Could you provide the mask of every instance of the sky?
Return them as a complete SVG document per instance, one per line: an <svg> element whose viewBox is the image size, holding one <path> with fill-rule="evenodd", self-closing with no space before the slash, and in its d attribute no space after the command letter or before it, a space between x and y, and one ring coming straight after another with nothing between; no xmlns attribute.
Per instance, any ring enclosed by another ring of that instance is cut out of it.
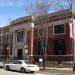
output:
<svg viewBox="0 0 75 75"><path fill-rule="evenodd" d="M21 17L27 16L28 15L26 11L25 10L24 6L26 6L35 1L36 0L0 0L0 27L3 27L9 24L10 22L11 21Z"/></svg>
<svg viewBox="0 0 75 75"><path fill-rule="evenodd" d="M25 7L30 5L30 4L35 2L37 0L0 0L0 27L3 27L7 25L13 20L17 19L21 17L27 16L28 14L25 9ZM54 7L56 7L57 4L58 5L58 1L57 3L56 0L50 0L48 1L53 1L56 2L56 5L54 3ZM63 0L62 1L60 0L62 5L64 6ZM59 6L57 6L58 9ZM53 9L49 10L52 11L52 10ZM52 4L53 2L50 3ZM54 8L54 10L55 10L55 9Z"/></svg>

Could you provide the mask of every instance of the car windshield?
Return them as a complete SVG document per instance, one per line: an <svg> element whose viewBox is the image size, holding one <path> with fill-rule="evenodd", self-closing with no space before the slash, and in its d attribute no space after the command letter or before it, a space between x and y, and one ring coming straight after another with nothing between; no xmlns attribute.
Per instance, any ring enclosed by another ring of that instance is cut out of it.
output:
<svg viewBox="0 0 75 75"><path fill-rule="evenodd" d="M31 61L23 61L27 64L31 64Z"/></svg>

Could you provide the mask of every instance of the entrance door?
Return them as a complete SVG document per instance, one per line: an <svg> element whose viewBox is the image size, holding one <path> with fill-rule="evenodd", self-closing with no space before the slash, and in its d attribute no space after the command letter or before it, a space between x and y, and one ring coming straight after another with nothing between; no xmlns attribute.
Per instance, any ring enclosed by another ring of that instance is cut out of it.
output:
<svg viewBox="0 0 75 75"><path fill-rule="evenodd" d="M18 49L18 59L21 60L24 58L22 57L23 55L23 50L22 49Z"/></svg>

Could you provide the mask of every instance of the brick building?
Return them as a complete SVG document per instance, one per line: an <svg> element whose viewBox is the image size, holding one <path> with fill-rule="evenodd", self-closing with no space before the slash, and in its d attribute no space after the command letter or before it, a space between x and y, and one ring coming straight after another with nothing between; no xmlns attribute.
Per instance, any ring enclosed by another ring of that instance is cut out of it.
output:
<svg viewBox="0 0 75 75"><path fill-rule="evenodd" d="M34 20L31 16L27 16L29 17L23 17L15 20L10 23L10 25L2 28L0 28L0 35L1 33L0 39L1 43L0 41L0 47L2 52L6 52L6 53L2 54L4 55L5 54L6 56L7 52L7 49L9 54L10 55L14 58L21 59L25 59L26 57L26 49L28 49L28 53L27 54L30 58L34 58L37 59L41 57L42 55L43 57L43 52L41 48L41 45L39 39L41 35L40 36L36 36L38 35L38 31L37 30L40 25L40 18L39 21ZM72 42L74 38L74 34L73 32L75 27L74 26L75 21L75 17L74 13L73 13L69 10L63 10L58 12L52 13L47 15L47 21L46 23L44 19L44 28L48 29L48 36L47 34L48 40L47 39L48 43L48 47L46 51L47 59L48 60L54 61L61 60L61 61L65 60L70 61L74 59L72 59L73 53L73 42ZM73 15L74 17L72 17L72 13ZM4 41L3 43L3 39L4 37ZM4 51L5 49L6 51Z"/></svg>

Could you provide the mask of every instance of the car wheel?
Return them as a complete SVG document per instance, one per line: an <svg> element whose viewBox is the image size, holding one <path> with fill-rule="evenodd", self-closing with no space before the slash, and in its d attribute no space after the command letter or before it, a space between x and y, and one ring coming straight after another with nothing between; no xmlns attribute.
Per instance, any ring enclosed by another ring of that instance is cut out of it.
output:
<svg viewBox="0 0 75 75"><path fill-rule="evenodd" d="M29 72L32 73L34 73L34 71Z"/></svg>
<svg viewBox="0 0 75 75"><path fill-rule="evenodd" d="M26 72L25 69L25 68L21 68L20 70L23 74L24 73Z"/></svg>
<svg viewBox="0 0 75 75"><path fill-rule="evenodd" d="M6 66L6 70L9 71L10 70L9 66Z"/></svg>

